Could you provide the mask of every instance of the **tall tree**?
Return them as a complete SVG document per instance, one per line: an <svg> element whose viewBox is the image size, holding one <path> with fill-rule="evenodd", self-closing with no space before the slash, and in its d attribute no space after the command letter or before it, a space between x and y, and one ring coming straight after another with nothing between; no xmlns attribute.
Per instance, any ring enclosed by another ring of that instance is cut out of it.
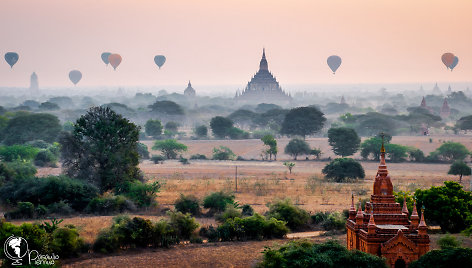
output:
<svg viewBox="0 0 472 268"><path fill-rule="evenodd" d="M64 171L69 176L86 180L98 186L101 192L114 189L126 182L134 181L141 178L141 174L138 167L139 159L137 147L139 132L139 127L132 123L127 119L116 113L107 107L92 107L87 113L79 118L75 124L72 134L64 133L60 140Z"/></svg>
<svg viewBox="0 0 472 268"><path fill-rule="evenodd" d="M147 121L145 125L145 131L148 136L151 136L155 138L161 135L162 133L163 128L162 124L160 120L153 120L151 119Z"/></svg>
<svg viewBox="0 0 472 268"><path fill-rule="evenodd" d="M299 139L295 138L295 139L290 140L286 147L285 148L285 153L290 155L294 157L294 160L297 160L298 155L302 155L303 154L308 155L312 152L307 142L301 139Z"/></svg>
<svg viewBox="0 0 472 268"><path fill-rule="evenodd" d="M4 140L3 142L7 145L18 144L22 144L34 140L43 140L50 143L54 142L57 138L62 128L57 117L53 115L49 114L37 113L39 114L21 114L9 120L8 123L3 132Z"/></svg>
<svg viewBox="0 0 472 268"><path fill-rule="evenodd" d="M322 129L323 125L326 120L323 113L318 109L314 107L299 107L291 110L287 113L284 120L282 124L281 134L292 135L301 135L305 140L305 136L313 134Z"/></svg>
<svg viewBox="0 0 472 268"><path fill-rule="evenodd" d="M212 118L210 122L210 126L214 135L218 138L224 138L229 135L231 128L232 130L233 125L233 121L227 118L221 116L217 116Z"/></svg>
<svg viewBox="0 0 472 268"><path fill-rule="evenodd" d="M328 140L330 145L334 153L343 157L347 156L352 155L359 149L361 139L359 137L354 129L350 128L341 127L339 128L330 128L328 131Z"/></svg>
<svg viewBox="0 0 472 268"><path fill-rule="evenodd" d="M471 175L471 168L464 162L460 160L456 161L450 166L450 168L447 174L457 175L461 176L460 177L459 181L462 182L462 179L463 175L467 175L465 176Z"/></svg>
<svg viewBox="0 0 472 268"><path fill-rule="evenodd" d="M268 134L261 138L261 139L264 144L265 145L269 147L266 151L269 155L269 159L272 160L272 156L274 156L275 160L278 152L277 146L277 142L275 138L272 135Z"/></svg>
<svg viewBox="0 0 472 268"><path fill-rule="evenodd" d="M178 153L185 151L187 151L187 146L183 144L178 142L174 139L168 139L166 140L160 141L156 141L153 147L151 148L154 150L160 150L167 159L174 159L176 158Z"/></svg>

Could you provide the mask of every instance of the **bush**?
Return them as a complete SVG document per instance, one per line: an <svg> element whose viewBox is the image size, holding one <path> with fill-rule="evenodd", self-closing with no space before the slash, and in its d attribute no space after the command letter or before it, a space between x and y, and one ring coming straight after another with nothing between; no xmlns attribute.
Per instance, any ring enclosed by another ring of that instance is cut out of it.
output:
<svg viewBox="0 0 472 268"><path fill-rule="evenodd" d="M187 165L190 164L190 163L187 158L181 157L180 156L179 162L183 164L183 165Z"/></svg>
<svg viewBox="0 0 472 268"><path fill-rule="evenodd" d="M249 137L249 133L241 129L234 127L233 127L229 129L229 134L228 132L230 139L236 140L239 139L248 139Z"/></svg>
<svg viewBox="0 0 472 268"><path fill-rule="evenodd" d="M242 214L240 210L234 207L234 205L228 204L224 212L216 217L216 220L223 223L229 219L233 219L237 217L241 218L242 216Z"/></svg>
<svg viewBox="0 0 472 268"><path fill-rule="evenodd" d="M58 159L59 158L50 151L51 150L42 150L40 151L39 151L34 160L34 164L37 166L44 167L57 167L57 165L56 163Z"/></svg>
<svg viewBox="0 0 472 268"><path fill-rule="evenodd" d="M447 234L438 239L438 242L437 242L441 249L457 248L461 246L461 242L458 241L457 238L449 234Z"/></svg>
<svg viewBox="0 0 472 268"><path fill-rule="evenodd" d="M205 155L201 154L193 154L195 155L191 155L190 159L193 160L207 160L207 157Z"/></svg>
<svg viewBox="0 0 472 268"><path fill-rule="evenodd" d="M34 177L37 171L35 167L29 162L19 161L15 161L11 162L0 162L0 186L2 182L8 182L14 179L26 179Z"/></svg>
<svg viewBox="0 0 472 268"><path fill-rule="evenodd" d="M156 164L163 163L166 158L164 156L160 155L152 155L151 160L152 161Z"/></svg>
<svg viewBox="0 0 472 268"><path fill-rule="evenodd" d="M30 202L36 205L40 204L48 206L48 205L62 201L68 203L74 210L81 211L85 208L92 199L97 196L98 192L97 188L91 185L78 180L72 179L62 175L60 176L52 176L41 178L34 178L16 179L0 187L0 197L2 202L7 203Z"/></svg>
<svg viewBox="0 0 472 268"><path fill-rule="evenodd" d="M411 268L417 268L436 267L440 268L457 267L472 267L472 249L468 248L449 248L447 249L437 250L433 250L420 257L417 261L410 263L408 267Z"/></svg>
<svg viewBox="0 0 472 268"><path fill-rule="evenodd" d="M199 232L200 236L205 237L208 239L208 242L217 242L219 241L219 237L218 230L216 229L211 225L208 227L202 227Z"/></svg>
<svg viewBox="0 0 472 268"><path fill-rule="evenodd" d="M197 229L199 225L193 217L188 213L185 214L180 212L170 212L169 211L168 216L170 216L170 224L175 230L178 237L187 240L192 236L193 232Z"/></svg>
<svg viewBox="0 0 472 268"><path fill-rule="evenodd" d="M267 214L267 218L273 218L284 221L286 222L288 227L292 230L296 230L306 226L310 218L310 216L308 212L294 205L289 198L284 200L279 200L269 205L269 210Z"/></svg>
<svg viewBox="0 0 472 268"><path fill-rule="evenodd" d="M141 159L148 159L150 158L150 154L148 150L148 148L145 144L141 143L137 143L137 151Z"/></svg>
<svg viewBox="0 0 472 268"><path fill-rule="evenodd" d="M246 204L242 206L242 216L250 216L254 215L254 209L248 204Z"/></svg>
<svg viewBox="0 0 472 268"><path fill-rule="evenodd" d="M200 208L199 201L195 196L191 195L186 196L182 194L181 194L179 198L175 202L175 210L184 213L189 213L192 215L200 215Z"/></svg>
<svg viewBox="0 0 472 268"><path fill-rule="evenodd" d="M73 213L74 213L74 211L70 206L69 204L63 201L58 201L60 202L53 203L48 206L48 210L50 214L63 215L69 215Z"/></svg>
<svg viewBox="0 0 472 268"><path fill-rule="evenodd" d="M4 161L10 162L18 160L25 161L29 161L34 159L36 155L40 150L38 148L27 145L13 145L9 146L1 146L0 149L0 158Z"/></svg>
<svg viewBox="0 0 472 268"><path fill-rule="evenodd" d="M52 252L53 252L61 257L65 257L66 258L71 257L75 257L79 256L79 253L84 252L86 249L84 241L79 235L78 231L74 228L63 227L55 230L52 234L52 241L50 245Z"/></svg>
<svg viewBox="0 0 472 268"><path fill-rule="evenodd" d="M51 236L37 224L25 223L19 226L17 226L4 220L0 220L0 241L4 242L6 239L12 235L16 236L20 236L26 240L30 249L34 249L43 254L48 254L52 253L50 247L51 240ZM5 265L6 256L5 255L4 250L0 250L0 257Z"/></svg>
<svg viewBox="0 0 472 268"><path fill-rule="evenodd" d="M424 153L420 149L414 148L410 148L410 150L408 152L410 161L417 162L423 162L425 161L425 157Z"/></svg>
<svg viewBox="0 0 472 268"><path fill-rule="evenodd" d="M365 173L363 168L361 164L353 159L349 158L337 158L332 161L328 164L322 169L322 173L325 174L326 178L333 181L338 182L345 182L349 179L356 179L365 177Z"/></svg>
<svg viewBox="0 0 472 268"><path fill-rule="evenodd" d="M433 152L431 154L435 155L434 154L438 155L438 157L444 161L452 162L453 161L459 160L463 160L468 156L470 152L468 150L463 144L456 142L449 141L444 143L438 148Z"/></svg>
<svg viewBox="0 0 472 268"><path fill-rule="evenodd" d="M117 192L118 194L122 194L129 198L132 201L139 207L149 207L156 204L155 198L157 197L157 193L160 191L161 185L158 181L151 183L145 183L138 181L128 182L123 185Z"/></svg>
<svg viewBox="0 0 472 268"><path fill-rule="evenodd" d="M237 240L241 241L248 240L259 240L265 238L282 238L288 233L289 229L285 226L285 222L272 218L268 220L256 213L253 216L242 218L237 217L233 219L229 219L217 228L218 236L221 241L232 241Z"/></svg>
<svg viewBox="0 0 472 268"><path fill-rule="evenodd" d="M220 191L221 192L215 192L208 195L204 198L203 203L203 207L209 209L210 209L210 214L213 214L217 212L221 212L225 210L226 206L229 204L234 204L234 200L235 196L231 194Z"/></svg>
<svg viewBox="0 0 472 268"><path fill-rule="evenodd" d="M263 252L263 258L262 262L258 264L258 267L359 267L372 268L387 267L385 262L381 257L358 251L349 251L343 246L334 241L329 241L324 243L318 244L313 243L306 240L301 240L297 241L289 242L276 249L274 249L267 247Z"/></svg>
<svg viewBox="0 0 472 268"><path fill-rule="evenodd" d="M18 202L17 207L15 210L7 213L5 213L5 218L10 219L28 219L33 218L35 210L34 209L34 205L30 202Z"/></svg>
<svg viewBox="0 0 472 268"><path fill-rule="evenodd" d="M339 212L333 212L335 213L330 213L328 216L321 224L324 230L330 231L335 230L345 230L346 217L344 215Z"/></svg>
<svg viewBox="0 0 472 268"><path fill-rule="evenodd" d="M88 205L85 210L87 213L91 213L101 215L106 215L118 213L122 213L128 211L135 211L136 207L134 203L123 196L106 196L102 197L96 197L92 199Z"/></svg>
<svg viewBox="0 0 472 268"><path fill-rule="evenodd" d="M220 148L213 148L213 159L216 160L233 160L236 155L232 152L232 150L227 147L223 146L218 147Z"/></svg>
<svg viewBox="0 0 472 268"><path fill-rule="evenodd" d="M409 147L401 145L388 143L385 146L386 153L388 157L391 162L403 162L408 155L407 154L409 150Z"/></svg>
<svg viewBox="0 0 472 268"><path fill-rule="evenodd" d="M194 131L196 135L200 138L207 137L208 133L208 129L205 125L201 125L197 127L196 127Z"/></svg>

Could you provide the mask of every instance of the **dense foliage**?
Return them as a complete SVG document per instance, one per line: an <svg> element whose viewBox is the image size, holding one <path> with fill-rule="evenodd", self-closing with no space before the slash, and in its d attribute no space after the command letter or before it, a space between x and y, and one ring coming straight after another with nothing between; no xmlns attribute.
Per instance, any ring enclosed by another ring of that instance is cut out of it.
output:
<svg viewBox="0 0 472 268"><path fill-rule="evenodd" d="M159 137L162 133L163 127L161 121L156 119L156 120L151 119L147 121L145 125L145 131L146 135L151 136L155 138Z"/></svg>
<svg viewBox="0 0 472 268"><path fill-rule="evenodd" d="M218 138L222 139L229 135L231 130L233 127L233 121L230 119L221 116L217 116L212 118L210 122L210 126L214 136Z"/></svg>
<svg viewBox="0 0 472 268"><path fill-rule="evenodd" d="M361 164L355 160L350 158L337 158L329 163L322 169L322 173L326 176L327 179L332 180L336 182L345 182L350 179L354 180L360 178L364 178L365 174L364 170Z"/></svg>
<svg viewBox="0 0 472 268"><path fill-rule="evenodd" d="M3 143L7 145L20 144L35 140L43 140L50 143L54 142L57 138L62 128L57 117L49 114L36 113L38 114L21 114L9 120L7 125L3 131L4 135Z"/></svg>
<svg viewBox="0 0 472 268"><path fill-rule="evenodd" d="M160 150L164 156L168 159L173 159L177 158L177 154L186 151L188 147L184 144L177 142L177 140L173 139L166 139L168 140L156 141L153 147L151 148L154 150Z"/></svg>
<svg viewBox="0 0 472 268"><path fill-rule="evenodd" d="M291 155L296 160L299 155L308 155L312 152L311 151L309 144L305 141L301 139L295 138L290 140L288 144L286 146L284 152L287 154Z"/></svg>
<svg viewBox="0 0 472 268"><path fill-rule="evenodd" d="M282 124L281 133L288 135L298 135L304 138L308 135L311 135L319 131L323 126L326 119L323 113L318 109L314 107L298 107L290 110L285 116L285 118Z"/></svg>
<svg viewBox="0 0 472 268"><path fill-rule="evenodd" d="M215 160L232 160L234 159L236 155L233 153L231 149L225 146L219 146L219 148L215 147L214 149L213 147L213 157L211 157Z"/></svg>
<svg viewBox="0 0 472 268"><path fill-rule="evenodd" d="M209 209L210 209L210 214L211 214L224 211L227 205L230 204L234 204L234 200L235 196L233 194L227 193L221 191L219 192L214 192L206 196L203 201L203 207Z"/></svg>
<svg viewBox="0 0 472 268"><path fill-rule="evenodd" d="M439 268L462 267L472 267L472 249L468 248L447 248L449 249L434 250L430 251L424 255L420 257L417 261L412 262L408 267L411 268L425 268L434 267Z"/></svg>
<svg viewBox="0 0 472 268"><path fill-rule="evenodd" d="M288 227L292 230L296 230L305 227L309 223L310 217L308 212L296 206L292 203L290 199L283 200L278 200L270 204L269 205L269 210L267 213L267 218L273 218L284 221L286 222Z"/></svg>
<svg viewBox="0 0 472 268"><path fill-rule="evenodd" d="M350 128L341 127L339 128L330 128L328 131L328 141L334 153L343 157L353 155L359 148L361 140L354 129Z"/></svg>

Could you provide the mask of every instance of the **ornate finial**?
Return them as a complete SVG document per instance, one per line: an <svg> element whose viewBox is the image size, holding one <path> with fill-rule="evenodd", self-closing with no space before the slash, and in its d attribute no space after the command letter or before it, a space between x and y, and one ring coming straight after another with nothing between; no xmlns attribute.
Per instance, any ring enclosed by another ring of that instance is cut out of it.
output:
<svg viewBox="0 0 472 268"><path fill-rule="evenodd" d="M408 211L406 200L406 195L403 200L403 202L402 213L406 214L407 216L409 212Z"/></svg>
<svg viewBox="0 0 472 268"><path fill-rule="evenodd" d="M421 215L420 222L418 226L421 227L427 227L424 219L424 209L425 211L424 204L421 209Z"/></svg>
<svg viewBox="0 0 472 268"><path fill-rule="evenodd" d="M380 152L383 153L385 153L384 141L385 137L385 133L383 132L381 132L380 135L382 139L382 143Z"/></svg>
<svg viewBox="0 0 472 268"><path fill-rule="evenodd" d="M350 209L351 211L355 211L354 200L354 196L352 192L351 194L351 205Z"/></svg>

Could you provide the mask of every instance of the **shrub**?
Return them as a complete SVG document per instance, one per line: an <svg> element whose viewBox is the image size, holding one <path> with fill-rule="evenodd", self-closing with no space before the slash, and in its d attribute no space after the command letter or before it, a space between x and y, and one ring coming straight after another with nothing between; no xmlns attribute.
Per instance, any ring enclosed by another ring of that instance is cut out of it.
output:
<svg viewBox="0 0 472 268"><path fill-rule="evenodd" d="M470 152L468 150L463 144L456 142L449 141L444 143L438 148L433 152L431 154L435 154L442 160L451 162L457 160L463 160L467 157Z"/></svg>
<svg viewBox="0 0 472 268"><path fill-rule="evenodd" d="M346 217L342 214L338 212L333 212L335 213L330 213L328 216L321 224L324 230L330 231L333 230L345 230Z"/></svg>
<svg viewBox="0 0 472 268"><path fill-rule="evenodd" d="M242 218L237 217L233 219L230 218L217 228L218 236L221 241L246 240L259 240L265 238L283 238L289 231L285 224L285 222L272 218L268 220L256 213L253 216Z"/></svg>
<svg viewBox="0 0 472 268"><path fill-rule="evenodd" d="M231 127L233 128L230 128L228 133L231 140L232 139L248 139L249 137L249 133L243 130L236 127Z"/></svg>
<svg viewBox="0 0 472 268"><path fill-rule="evenodd" d="M152 161L156 164L163 163L166 158L164 156L160 155L152 155L151 160Z"/></svg>
<svg viewBox="0 0 472 268"><path fill-rule="evenodd" d="M407 154L409 150L409 147L401 145L388 143L385 145L385 149L388 157L391 162L403 162L408 155Z"/></svg>
<svg viewBox="0 0 472 268"><path fill-rule="evenodd" d="M62 175L60 176L52 176L41 178L34 178L16 179L0 187L0 197L3 203L8 202L14 203L21 202L30 202L36 205L40 204L48 206L48 205L62 201L70 204L70 205L74 210L81 211L87 206L91 199L97 196L98 192L97 188L91 185L78 180L72 179Z"/></svg>
<svg viewBox="0 0 472 268"><path fill-rule="evenodd" d="M452 267L472 267L472 249L468 248L450 248L446 249L438 250L433 250L420 257L417 261L410 263L408 267L411 268L439 267L443 268Z"/></svg>
<svg viewBox="0 0 472 268"><path fill-rule="evenodd" d="M199 232L200 236L205 237L208 239L208 242L217 242L219 241L219 237L218 230L216 229L211 225L208 227L202 227Z"/></svg>
<svg viewBox="0 0 472 268"><path fill-rule="evenodd" d="M70 206L69 204L63 201L58 201L60 202L53 203L48 206L48 210L50 214L65 215L69 215L73 213L74 211Z"/></svg>
<svg viewBox="0 0 472 268"><path fill-rule="evenodd" d="M318 244L313 243L306 240L300 240L298 241L289 242L275 249L268 247L263 251L263 258L262 262L258 264L258 267L359 267L372 268L387 267L385 261L380 257L359 251L350 251L336 242L337 241L329 241L324 243Z"/></svg>
<svg viewBox="0 0 472 268"><path fill-rule="evenodd" d="M269 205L269 210L267 214L267 218L273 218L287 222L287 226L292 230L296 230L306 226L310 218L309 213L302 209L294 205L289 198L284 200L279 200Z"/></svg>
<svg viewBox="0 0 472 268"><path fill-rule="evenodd" d="M438 239L438 242L437 242L441 249L457 248L461 246L461 242L458 241L457 238L449 234L447 234Z"/></svg>
<svg viewBox="0 0 472 268"><path fill-rule="evenodd" d="M201 126L197 126L194 131L196 135L200 138L206 137L208 134L208 128L204 125L199 125Z"/></svg>
<svg viewBox="0 0 472 268"><path fill-rule="evenodd" d="M200 208L199 201L195 196L191 195L186 196L182 194L181 194L179 198L175 201L175 210L184 213L189 213L193 215L199 215L200 213Z"/></svg>
<svg viewBox="0 0 472 268"><path fill-rule="evenodd" d="M241 218L242 216L242 214L240 210L234 207L234 205L230 204L228 204L224 212L216 217L217 221L222 222L224 222L229 219L233 219L237 217Z"/></svg>
<svg viewBox="0 0 472 268"><path fill-rule="evenodd" d="M207 157L205 155L201 154L193 154L195 155L191 155L190 159L193 160L207 160Z"/></svg>
<svg viewBox="0 0 472 268"><path fill-rule="evenodd" d="M220 148L213 148L213 159L216 160L233 160L236 155L232 152L232 150L227 147L223 146L218 147Z"/></svg>
<svg viewBox="0 0 472 268"><path fill-rule="evenodd" d="M26 142L25 145L27 145L41 149L47 149L50 145L50 144L42 140L34 140L32 141Z"/></svg>
<svg viewBox="0 0 472 268"><path fill-rule="evenodd" d="M216 212L220 212L224 211L228 203L229 204L234 204L234 200L235 196L231 194L220 191L221 192L215 192L208 195L204 198L203 203L203 207L209 209L210 209L210 214L214 214Z"/></svg>
<svg viewBox="0 0 472 268"><path fill-rule="evenodd" d="M35 167L29 162L19 161L14 161L12 162L1 162L0 165L0 184L1 186L1 182L6 182L10 181L14 179L25 179L34 177L37 171Z"/></svg>
<svg viewBox="0 0 472 268"><path fill-rule="evenodd" d="M254 215L254 209L248 204L246 204L242 206L242 213L241 211L242 216L250 216Z"/></svg>
<svg viewBox="0 0 472 268"><path fill-rule="evenodd" d="M138 207L149 207L152 205L156 204L155 198L157 197L157 194L160 190L161 186L160 182L156 181L152 183L145 183L138 181L128 182L123 185L117 192L124 195L134 202Z"/></svg>
<svg viewBox="0 0 472 268"><path fill-rule="evenodd" d="M361 164L353 159L349 158L337 158L332 161L328 164L322 169L322 173L325 175L328 180L332 180L336 182L345 182L349 179L356 179L365 177L365 173L363 168Z"/></svg>
<svg viewBox="0 0 472 268"><path fill-rule="evenodd" d="M53 252L61 257L76 257L82 252L86 249L84 241L79 235L78 231L74 228L63 227L55 230L52 234L52 241L50 245L52 252Z"/></svg>
<svg viewBox="0 0 472 268"><path fill-rule="evenodd" d="M423 162L425 161L425 157L424 153L420 149L414 148L410 148L410 150L408 152L409 157L410 161L417 162Z"/></svg>
<svg viewBox="0 0 472 268"><path fill-rule="evenodd" d="M134 203L123 196L106 196L102 197L96 197L90 201L88 205L85 210L88 213L90 213L102 215L106 215L118 213L122 213L126 211L135 211L136 207Z"/></svg>
<svg viewBox="0 0 472 268"><path fill-rule="evenodd" d="M9 212L5 214L5 218L10 219L28 219L33 218L35 210L34 209L34 205L30 202L18 202L17 207L14 211Z"/></svg>
<svg viewBox="0 0 472 268"><path fill-rule="evenodd" d="M12 235L16 236L20 236L26 240L30 249L34 249L43 254L52 253L49 246L51 239L50 235L37 224L25 223L19 226L17 226L4 220L0 220L0 241L4 241ZM0 252L0 256L5 266L5 260L6 258L2 249Z"/></svg>
<svg viewBox="0 0 472 268"><path fill-rule="evenodd" d="M39 150L38 148L27 145L13 145L9 146L1 146L0 149L0 158L4 161L11 162L17 160L29 161L34 159Z"/></svg>
<svg viewBox="0 0 472 268"><path fill-rule="evenodd" d="M193 217L188 213L185 214L180 212L169 212L168 214L170 217L170 223L169 223L174 229L175 230L178 237L181 238L188 240L192 236L193 232L197 229L199 225Z"/></svg>
<svg viewBox="0 0 472 268"><path fill-rule="evenodd" d="M311 216L312 222L317 225L321 225L324 221L326 221L329 216L332 213L328 212L318 212Z"/></svg>
<svg viewBox="0 0 472 268"><path fill-rule="evenodd" d="M185 158L181 156L179 160L179 162L183 164L184 165L186 165L190 164L190 163L187 158Z"/></svg>
<svg viewBox="0 0 472 268"><path fill-rule="evenodd" d="M49 150L42 150L38 152L34 160L34 164L37 166L44 167L57 167L57 165L56 163L58 159L59 158L55 155Z"/></svg>

